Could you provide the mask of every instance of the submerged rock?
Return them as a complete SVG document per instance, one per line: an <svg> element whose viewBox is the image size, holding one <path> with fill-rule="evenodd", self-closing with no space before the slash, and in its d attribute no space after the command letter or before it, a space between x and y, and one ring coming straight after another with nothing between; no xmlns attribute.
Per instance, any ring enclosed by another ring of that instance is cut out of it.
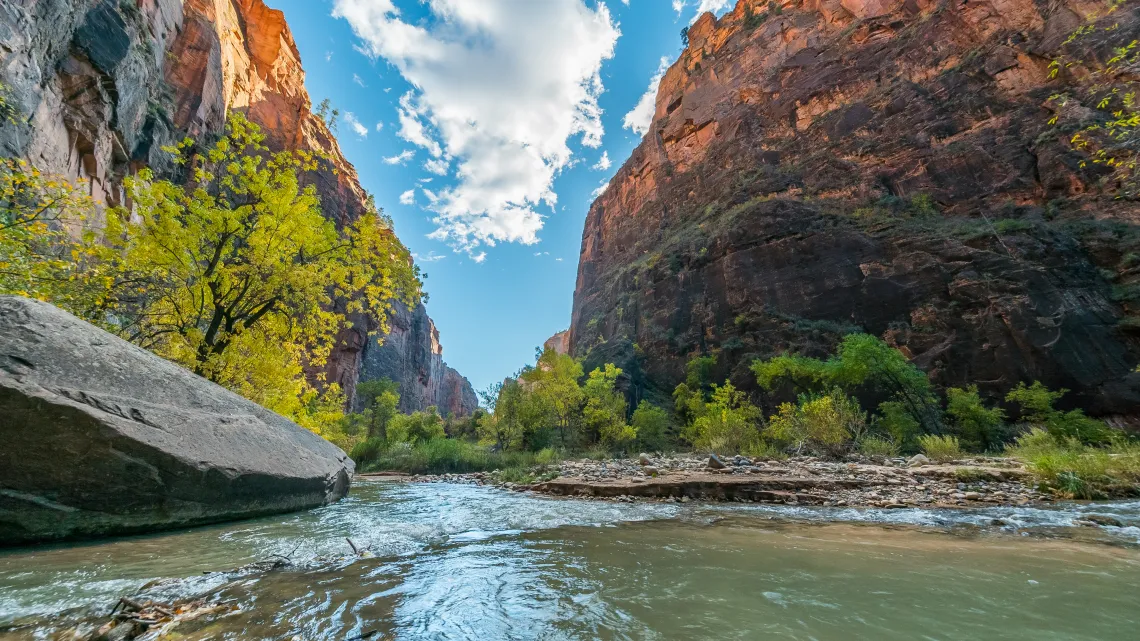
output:
<svg viewBox="0 0 1140 641"><path fill-rule="evenodd" d="M355 464L340 449L290 421L184 369L45 303L12 296L0 296L0 487L0 545L148 531L270 514L319 506L341 499L348 491Z"/></svg>

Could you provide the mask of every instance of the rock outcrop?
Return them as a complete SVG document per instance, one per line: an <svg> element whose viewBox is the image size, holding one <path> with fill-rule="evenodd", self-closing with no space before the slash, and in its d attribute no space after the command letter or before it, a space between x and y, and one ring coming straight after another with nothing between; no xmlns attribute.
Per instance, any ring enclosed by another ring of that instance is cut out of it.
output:
<svg viewBox="0 0 1140 641"><path fill-rule="evenodd" d="M101 202L123 203L122 179L146 165L161 175L174 171L162 147L187 136L208 138L222 131L228 114L237 109L263 128L270 148L317 152L329 160L322 168L303 177L317 187L325 215L343 225L372 206L352 165L345 159L327 125L313 113L300 56L282 12L267 7L262 0L39 0L21 3L0 2L0 81L5 87L3 101L17 116L11 122L0 118L0 156L23 156L43 171L88 181L93 196ZM365 346L376 339L367 334L374 329L362 318L354 318L354 327L343 333L327 364L326 380L339 383L351 397L359 378Z"/></svg>
<svg viewBox="0 0 1140 641"><path fill-rule="evenodd" d="M569 353L570 347L569 341L570 337L569 329L558 332L545 341L543 345L544 349L553 349L556 353L565 355Z"/></svg>
<svg viewBox="0 0 1140 641"><path fill-rule="evenodd" d="M311 432L184 369L78 319L46 303L0 295L0 440L0 545L146 531L263 515L324 505L342 498L348 491L355 465L341 450Z"/></svg>
<svg viewBox="0 0 1140 641"><path fill-rule="evenodd" d="M372 340L364 346L360 380L375 380L387 378L400 383L400 410L407 413L435 406L442 415L469 416L478 408L478 400L471 383L443 361L439 333L422 304L412 309L398 304L390 322L390 331L381 345Z"/></svg>
<svg viewBox="0 0 1140 641"><path fill-rule="evenodd" d="M823 357L847 332L866 331L883 337L911 357L941 386L976 384L993 400L1020 381L1040 380L1051 387L1072 389L1065 401L1126 423L1140 419L1140 276L1133 263L1140 244L1140 207L1101 192L1098 169L1070 147L1071 122L1050 122L1048 63L1095 3L988 0L967 3L924 0L742 0L719 20L706 13L688 29L688 46L661 80L651 130L588 212L583 237L570 338L570 351L591 365L614 360L630 374L632 394L664 397L683 376L683 364L693 353L718 353L718 377L755 390L750 361L788 351ZM1099 32L1084 46L1094 60L1140 36L1140 12L1128 5L1117 12L1118 29Z"/></svg>

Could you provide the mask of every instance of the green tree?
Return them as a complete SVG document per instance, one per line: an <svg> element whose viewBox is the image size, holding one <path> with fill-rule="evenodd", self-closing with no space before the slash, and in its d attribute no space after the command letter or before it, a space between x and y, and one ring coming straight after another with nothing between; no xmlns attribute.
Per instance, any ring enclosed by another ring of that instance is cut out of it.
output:
<svg viewBox="0 0 1140 641"><path fill-rule="evenodd" d="M765 361L760 359L751 366L758 383L763 389L772 390L785 381L791 381L799 390L824 393L837 386L850 394L859 388L870 386L884 392L918 424L926 431L938 431L940 427L939 413L929 380L923 372L907 360L903 354L877 337L866 334L850 334L843 339L835 355L825 361L794 355L784 355Z"/></svg>
<svg viewBox="0 0 1140 641"><path fill-rule="evenodd" d="M581 363L568 355L560 354L551 349L540 350L536 365L523 372L520 376L521 381L527 387L538 412L545 415L558 434L561 446L565 447L571 442L579 425L584 396L578 382L583 375Z"/></svg>
<svg viewBox="0 0 1140 641"><path fill-rule="evenodd" d="M685 438L697 448L724 453L748 452L760 444L760 428L761 413L748 399L746 394L736 389L727 379L722 387L714 385L709 402L705 405L700 414L684 432Z"/></svg>
<svg viewBox="0 0 1140 641"><path fill-rule="evenodd" d="M436 407L432 406L423 411L417 411L410 414L398 414L391 419L388 428L388 438L390 443L406 443L414 445L438 439L445 438L444 422Z"/></svg>
<svg viewBox="0 0 1140 641"><path fill-rule="evenodd" d="M1006 401L1019 403L1022 419L1031 425L1042 428L1060 442L1070 439L1076 439L1085 443L1099 443L1108 440L1108 431L1102 422L1086 416L1082 410L1076 409L1064 412L1053 407L1054 403L1062 398L1069 390L1063 389L1053 392L1037 380L1028 387L1022 382L1006 395Z"/></svg>
<svg viewBox="0 0 1140 641"><path fill-rule="evenodd" d="M614 388L623 371L611 363L590 372L583 389L585 404L583 411L586 428L604 444L610 447L628 446L637 436L636 431L625 421L627 406L625 396Z"/></svg>
<svg viewBox="0 0 1140 641"><path fill-rule="evenodd" d="M482 416L477 424L477 432L482 443L498 447L503 450L516 449L524 442L527 395L517 379L510 379L496 386L494 401L488 404L492 411Z"/></svg>
<svg viewBox="0 0 1140 641"><path fill-rule="evenodd" d="M279 412L298 419L307 415L305 398L313 395L304 371L324 365L339 332L349 326L348 314L363 314L383 333L394 299L412 305L420 296L419 272L385 217L373 209L340 228L323 217L314 187L302 187L299 174L316 168L322 159L304 152L269 153L259 128L238 113L229 120L223 137L206 151L187 156L191 140L174 150L177 162L189 164L191 179L186 187L157 179L146 169L125 183L135 210L107 235L119 241L132 286L121 293L115 309L119 334Z"/></svg>
<svg viewBox="0 0 1140 641"><path fill-rule="evenodd" d="M714 355L692 357L686 364L686 379L674 389L673 396L677 414L686 425L690 425L704 412L705 406L711 397L711 393L714 386L712 382L712 372L718 359Z"/></svg>
<svg viewBox="0 0 1140 641"><path fill-rule="evenodd" d="M325 98L319 104L314 113L326 126L331 134L335 135L337 132L337 123L340 113L338 109L333 108L329 99Z"/></svg>
<svg viewBox="0 0 1140 641"><path fill-rule="evenodd" d="M387 441L387 428L390 422L398 413L398 407L400 399L399 390L399 384L386 377L380 379L365 381L358 384L356 390L357 395L362 401L363 409L362 413L367 429L367 439L378 438Z"/></svg>
<svg viewBox="0 0 1140 641"><path fill-rule="evenodd" d="M669 415L665 410L650 403L643 399L631 416L631 425L635 431L638 447L648 451L661 451L669 448L669 432L671 428L671 423Z"/></svg>
<svg viewBox="0 0 1140 641"><path fill-rule="evenodd" d="M975 384L964 389L950 387L947 391L947 414L967 445L981 451L997 450L1002 444L1001 430L1005 413L999 408L986 408L982 402Z"/></svg>

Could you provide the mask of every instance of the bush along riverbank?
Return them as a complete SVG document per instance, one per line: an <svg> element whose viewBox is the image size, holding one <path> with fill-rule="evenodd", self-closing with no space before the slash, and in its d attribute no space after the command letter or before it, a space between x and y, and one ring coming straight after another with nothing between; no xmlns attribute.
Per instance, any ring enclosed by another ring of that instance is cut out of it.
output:
<svg viewBox="0 0 1140 641"><path fill-rule="evenodd" d="M355 439L351 452L362 472L391 472L499 484L571 495L749 499L840 505L922 504L959 505L985 498L1012 504L1049 498L1102 499L1140 496L1140 442L1077 409L1059 409L1067 392L1021 382L997 402L986 402L975 387L936 390L923 372L883 340L864 334L851 334L827 360L788 354L752 362L757 389L748 393L727 381L719 385L712 381L717 355L697 356L688 363L686 379L674 389L672 406L658 406L643 400L632 411L620 389L625 373L611 364L585 374L581 362L548 349L538 353L536 363L482 394L488 411L464 419L442 418L433 410L406 415L394 413L398 398L391 390L363 389L363 398L375 398L361 414L348 417L344 431ZM605 484L617 481L629 486L623 494ZM637 457L636 452L692 452ZM914 487L914 492L893 491L893 486ZM863 399L876 399L872 410Z"/></svg>

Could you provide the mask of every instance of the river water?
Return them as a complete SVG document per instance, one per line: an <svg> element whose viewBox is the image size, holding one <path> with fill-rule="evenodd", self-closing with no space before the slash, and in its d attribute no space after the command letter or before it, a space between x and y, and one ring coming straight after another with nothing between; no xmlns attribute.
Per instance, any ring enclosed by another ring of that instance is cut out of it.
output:
<svg viewBox="0 0 1140 641"><path fill-rule="evenodd" d="M179 626L180 639L341 640L376 630L375 638L407 640L462 639L612 639L995 640L1140 639L1140 502L1049 509L997 508L976 511L815 509L789 507L605 502L548 498L476 486L362 481L341 503L304 513L151 536L0 552L0 639L47 639L82 617L106 613L120 596L139 593L163 600L205 593L239 606L231 616ZM232 569L274 555L290 557L295 567L267 573L241 573ZM1129 527L1072 527L1074 520L1087 513L1114 515ZM364 559L352 555L346 537L366 551Z"/></svg>

